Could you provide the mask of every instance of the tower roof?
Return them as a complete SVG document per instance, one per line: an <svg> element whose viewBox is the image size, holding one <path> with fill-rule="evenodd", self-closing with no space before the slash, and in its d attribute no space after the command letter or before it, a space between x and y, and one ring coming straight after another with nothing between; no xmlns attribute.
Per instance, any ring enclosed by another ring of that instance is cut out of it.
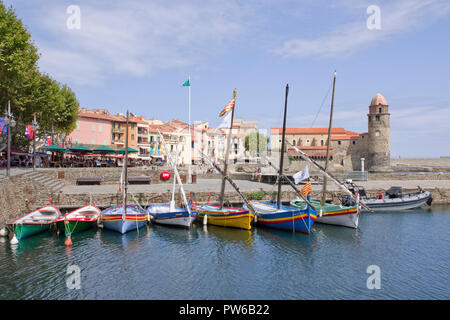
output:
<svg viewBox="0 0 450 320"><path fill-rule="evenodd" d="M382 94L378 93L372 98L370 106L371 105L372 106L383 105L387 105L386 99L385 98Z"/></svg>

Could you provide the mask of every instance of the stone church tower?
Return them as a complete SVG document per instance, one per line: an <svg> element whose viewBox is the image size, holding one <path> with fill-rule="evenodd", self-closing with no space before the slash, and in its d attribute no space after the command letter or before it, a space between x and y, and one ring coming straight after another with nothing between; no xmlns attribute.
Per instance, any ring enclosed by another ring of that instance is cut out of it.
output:
<svg viewBox="0 0 450 320"><path fill-rule="evenodd" d="M368 159L367 163L369 171L382 171L387 170L390 166L390 116L387 103L384 97L378 92L373 98L369 107L368 122Z"/></svg>

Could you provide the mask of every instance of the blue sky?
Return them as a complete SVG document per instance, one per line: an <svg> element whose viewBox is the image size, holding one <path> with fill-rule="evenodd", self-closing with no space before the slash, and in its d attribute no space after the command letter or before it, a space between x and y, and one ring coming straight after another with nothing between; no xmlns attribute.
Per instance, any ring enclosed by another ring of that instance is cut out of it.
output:
<svg viewBox="0 0 450 320"><path fill-rule="evenodd" d="M391 112L391 157L437 157L450 154L450 80L450 2L445 0L365 1L286 0L136 1L118 1L6 0L5 4L11 4L30 32L41 53L40 69L73 88L82 106L89 108L107 108L113 113L130 111L148 118L187 120L187 88L180 86L190 74L192 86L192 120L207 121L214 127L219 123L218 113L232 97L233 88L238 88L236 117L246 120L258 120L259 128L281 127L285 85L289 82L288 127L327 127L331 97L329 92L335 68L337 76L333 125L361 133L367 131L367 113L371 98L378 92L386 97ZM66 12L69 5L77 5L81 11L80 29L68 29L66 23L70 15ZM369 30L367 9L371 4L380 7L380 29Z"/></svg>

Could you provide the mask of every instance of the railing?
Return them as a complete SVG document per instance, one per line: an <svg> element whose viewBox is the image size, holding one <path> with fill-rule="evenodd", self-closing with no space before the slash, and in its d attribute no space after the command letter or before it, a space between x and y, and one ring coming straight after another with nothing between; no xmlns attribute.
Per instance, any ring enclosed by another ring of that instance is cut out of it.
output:
<svg viewBox="0 0 450 320"><path fill-rule="evenodd" d="M366 171L352 171L347 173L347 179L350 179L356 181L368 181L368 172Z"/></svg>
<svg viewBox="0 0 450 320"><path fill-rule="evenodd" d="M113 128L112 131L114 133L124 133L124 129L120 128Z"/></svg>

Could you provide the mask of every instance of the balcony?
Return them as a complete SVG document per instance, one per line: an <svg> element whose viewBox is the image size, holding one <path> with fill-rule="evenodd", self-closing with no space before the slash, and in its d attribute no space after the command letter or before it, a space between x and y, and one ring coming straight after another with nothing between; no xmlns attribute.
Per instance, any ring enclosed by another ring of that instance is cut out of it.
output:
<svg viewBox="0 0 450 320"><path fill-rule="evenodd" d="M112 128L112 132L115 133L124 133L124 129L122 128Z"/></svg>

